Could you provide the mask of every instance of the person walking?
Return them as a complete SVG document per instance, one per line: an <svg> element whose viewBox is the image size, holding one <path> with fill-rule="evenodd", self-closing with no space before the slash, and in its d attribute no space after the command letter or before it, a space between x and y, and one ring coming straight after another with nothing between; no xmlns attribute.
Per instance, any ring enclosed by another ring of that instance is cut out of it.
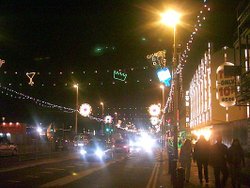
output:
<svg viewBox="0 0 250 188"><path fill-rule="evenodd" d="M228 170L227 166L228 154L228 150L227 146L222 143L222 138L220 134L217 138L217 142L211 147L211 153L210 155L211 159L211 163L214 169L215 183L215 187L218 188L223 188L227 185L226 184L228 177ZM221 177L221 173L222 175L222 180Z"/></svg>
<svg viewBox="0 0 250 188"><path fill-rule="evenodd" d="M186 139L180 150L180 159L181 167L183 167L185 171L185 180L188 184L189 183L191 167L192 153L192 146L191 141L190 139Z"/></svg>
<svg viewBox="0 0 250 188"><path fill-rule="evenodd" d="M245 166L245 163L244 152L242 148L238 139L233 139L231 146L228 151L228 159L229 167L231 175L231 181L233 188L240 188L241 186L241 176L240 171L241 173L241 168Z"/></svg>
<svg viewBox="0 0 250 188"><path fill-rule="evenodd" d="M207 184L209 182L208 171L208 164L210 149L210 145L208 141L207 142L205 138L202 134L196 143L194 147L194 154L193 158L196 163L197 163L198 171L198 175L201 185L203 182L203 170L204 172L204 177Z"/></svg>

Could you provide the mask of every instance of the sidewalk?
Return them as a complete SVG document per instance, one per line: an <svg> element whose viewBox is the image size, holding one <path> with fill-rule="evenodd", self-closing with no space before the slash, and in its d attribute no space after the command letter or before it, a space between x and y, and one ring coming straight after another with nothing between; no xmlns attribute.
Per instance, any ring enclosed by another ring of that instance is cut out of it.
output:
<svg viewBox="0 0 250 188"><path fill-rule="evenodd" d="M198 169L196 163L192 162L191 166L190 179L189 183L184 182L184 187L187 188L215 188L215 180L213 172L213 169L210 165L208 168L209 179L209 183L207 184L205 183L205 179L203 184L200 184L198 176ZM172 183L171 182L171 176L168 172L169 167L168 164L168 160L167 151L165 150L164 149L162 157L161 166L160 176L158 180L159 181L158 186L158 187L162 188L166 188L173 187ZM227 182L227 186L225 187L231 188L231 178L229 177ZM242 188L247 188L248 186L241 185ZM179 167L180 165L178 162L177 166Z"/></svg>

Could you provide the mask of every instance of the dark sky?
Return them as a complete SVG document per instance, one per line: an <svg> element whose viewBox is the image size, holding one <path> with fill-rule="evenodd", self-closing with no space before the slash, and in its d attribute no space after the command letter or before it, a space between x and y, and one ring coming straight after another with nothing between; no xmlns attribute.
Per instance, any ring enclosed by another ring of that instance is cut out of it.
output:
<svg viewBox="0 0 250 188"><path fill-rule="evenodd" d="M132 107L143 108L142 112L136 113L146 113L145 107L154 102L159 102L161 98L159 83L156 78L155 70L147 60L146 55L166 48L168 63L171 59L173 38L172 31L162 26L153 24L159 18L157 13L170 6L176 5L184 14L183 19L183 25L178 27L178 43L186 44L198 14L203 5L202 0L100 0L90 0L74 1L62 0L58 1L10 0L0 1L0 58L6 61L0 69L0 81L2 85L36 98L53 103L74 108L75 92L71 85L75 82L79 83L79 101L91 103L97 114L100 100L104 101L107 107L118 109ZM239 1L231 0L208 0L208 4L212 11L207 14L202 28L194 40L189 59L184 69L185 87L187 87L192 74L206 48L207 42L213 42L216 50L226 45L232 47L236 30L236 19L235 8ZM33 104L27 108L27 103L2 94L0 98L1 105L0 116L11 117L19 113L21 120L25 115L26 119L33 112L27 113L23 111L33 111L33 108L38 108ZM128 74L127 84L113 79L113 69L119 69ZM34 79L35 85L31 87L25 74L32 71L39 72ZM120 114L135 114L135 111L125 112L121 110ZM13 113L13 108L18 109ZM100 51L95 52L99 47Z"/></svg>

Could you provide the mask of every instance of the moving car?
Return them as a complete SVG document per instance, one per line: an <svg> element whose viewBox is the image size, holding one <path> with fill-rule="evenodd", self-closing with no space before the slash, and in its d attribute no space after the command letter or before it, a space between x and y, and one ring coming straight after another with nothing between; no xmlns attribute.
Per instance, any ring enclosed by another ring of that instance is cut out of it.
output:
<svg viewBox="0 0 250 188"><path fill-rule="evenodd" d="M18 150L17 145L16 145L12 143L7 139L0 137L0 153L1 157L2 155L6 156L13 155L13 156L18 154Z"/></svg>
<svg viewBox="0 0 250 188"><path fill-rule="evenodd" d="M87 144L80 148L80 154L82 158L87 160L88 159L93 159L102 160L113 159L114 155L113 154L113 150L111 146L104 141L103 140L95 139L91 139Z"/></svg>
<svg viewBox="0 0 250 188"><path fill-rule="evenodd" d="M118 139L120 140L115 140L115 142L113 146L114 150L117 152L129 153L130 151L129 144L126 140L122 139Z"/></svg>

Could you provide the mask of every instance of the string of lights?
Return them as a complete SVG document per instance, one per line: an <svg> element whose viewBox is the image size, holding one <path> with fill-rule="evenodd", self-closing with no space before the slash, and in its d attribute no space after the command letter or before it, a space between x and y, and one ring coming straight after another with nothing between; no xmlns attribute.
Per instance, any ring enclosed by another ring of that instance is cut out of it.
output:
<svg viewBox="0 0 250 188"><path fill-rule="evenodd" d="M176 70L173 75L178 74L180 75L180 80L181 84L180 85L182 86L182 80L183 82L182 74L182 70L184 67L184 63L186 63L187 62L188 54L191 50L191 46L193 42L195 37L202 26L202 22L206 20L205 12L207 11L208 12L212 9L210 9L207 4L207 0L204 0L202 9L199 11L199 15L197 16L197 20L195 25L194 26L192 33L190 34L190 38L186 44L186 47L182 54L180 56L179 63ZM170 107L173 96L174 88L174 82L172 79L171 84L170 91L165 105L163 108L163 112L159 122L159 126L162 123L164 115L165 115L167 108L169 113L171 109ZM183 93L182 87L180 89L180 93Z"/></svg>
<svg viewBox="0 0 250 188"><path fill-rule="evenodd" d="M66 72L62 71L54 72L50 71L46 72L36 71L33 70L31 71L36 73L36 75L43 75L50 76L57 75L55 76L62 75L66 75L83 74L102 74L106 73L109 74L116 70L116 71L125 72L131 72L144 70L148 70L151 68L148 66L143 66L141 67L132 67L126 68L108 69L104 70L102 69L98 70L98 69L93 70L69 71ZM27 72L11 71L7 71L5 70L1 72L5 75L26 75Z"/></svg>

